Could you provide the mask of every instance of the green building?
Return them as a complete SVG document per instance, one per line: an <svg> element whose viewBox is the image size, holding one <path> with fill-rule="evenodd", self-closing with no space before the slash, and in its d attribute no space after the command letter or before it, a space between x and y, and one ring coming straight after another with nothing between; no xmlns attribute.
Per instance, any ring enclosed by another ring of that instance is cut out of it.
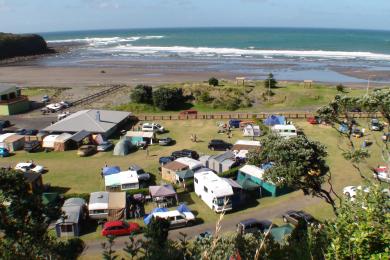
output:
<svg viewBox="0 0 390 260"><path fill-rule="evenodd" d="M251 191L259 191L260 197L269 196L275 197L286 193L291 190L286 187L281 187L271 182L266 182L263 178L264 170L260 168L253 165L246 165L239 169L237 177L237 182L241 185L244 190Z"/></svg>
<svg viewBox="0 0 390 260"><path fill-rule="evenodd" d="M15 85L4 84L0 83L0 115L4 116L22 113L28 111L30 107L29 99L25 96L21 95L21 90Z"/></svg>

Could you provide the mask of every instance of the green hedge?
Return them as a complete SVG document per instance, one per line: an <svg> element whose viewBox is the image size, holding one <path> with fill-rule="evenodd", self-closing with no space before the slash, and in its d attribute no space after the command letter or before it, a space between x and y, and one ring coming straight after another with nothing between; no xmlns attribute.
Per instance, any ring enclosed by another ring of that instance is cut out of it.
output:
<svg viewBox="0 0 390 260"><path fill-rule="evenodd" d="M141 189L136 189L128 190L125 192L129 195L139 194L148 195L149 193L149 188L139 188Z"/></svg>
<svg viewBox="0 0 390 260"><path fill-rule="evenodd" d="M63 194L63 196L65 200L71 198L83 198L87 203L89 202L90 194L88 193L71 193L67 194Z"/></svg>
<svg viewBox="0 0 390 260"><path fill-rule="evenodd" d="M226 178L232 178L236 177L239 169L239 167L234 167L236 168L233 168L218 175L221 177Z"/></svg>

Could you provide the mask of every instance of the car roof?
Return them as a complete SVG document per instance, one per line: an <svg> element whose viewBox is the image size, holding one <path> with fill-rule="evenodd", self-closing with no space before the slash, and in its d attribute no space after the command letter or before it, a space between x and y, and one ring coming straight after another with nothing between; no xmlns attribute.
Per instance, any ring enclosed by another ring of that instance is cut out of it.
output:
<svg viewBox="0 0 390 260"><path fill-rule="evenodd" d="M122 225L123 223L124 222L119 220L117 221L109 221L104 224L104 228L115 226Z"/></svg>

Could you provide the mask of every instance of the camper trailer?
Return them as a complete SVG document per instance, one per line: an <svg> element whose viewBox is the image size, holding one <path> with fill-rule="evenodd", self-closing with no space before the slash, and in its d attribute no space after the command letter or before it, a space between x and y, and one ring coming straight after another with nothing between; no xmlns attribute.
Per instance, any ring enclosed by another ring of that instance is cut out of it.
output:
<svg viewBox="0 0 390 260"><path fill-rule="evenodd" d="M272 126L271 130L273 133L285 138L289 138L297 136L297 131L294 125L275 125L273 126Z"/></svg>
<svg viewBox="0 0 390 260"><path fill-rule="evenodd" d="M195 193L212 209L216 212L219 213L224 211L228 211L232 210L232 202L233 190L231 186L224 180L218 176L210 170L205 170L194 174L194 185Z"/></svg>
<svg viewBox="0 0 390 260"><path fill-rule="evenodd" d="M108 216L108 212L109 212L108 208L109 200L109 192L94 192L90 194L89 206L88 204L89 215L91 219L106 219Z"/></svg>
<svg viewBox="0 0 390 260"><path fill-rule="evenodd" d="M118 173L107 175L103 178L105 178L105 182L106 190L109 191L117 191L121 190L123 191L131 189L139 189L139 182L137 174L135 171L124 171Z"/></svg>

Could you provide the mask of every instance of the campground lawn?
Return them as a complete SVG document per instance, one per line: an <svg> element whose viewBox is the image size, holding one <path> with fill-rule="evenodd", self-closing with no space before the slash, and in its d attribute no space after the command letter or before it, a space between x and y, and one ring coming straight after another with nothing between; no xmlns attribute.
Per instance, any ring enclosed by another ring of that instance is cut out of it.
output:
<svg viewBox="0 0 390 260"><path fill-rule="evenodd" d="M48 172L43 176L44 183L50 183L54 190L64 193L88 193L104 189L104 181L100 174L101 168L106 164L120 166L122 170L133 164L137 164L155 175L157 184L161 184L161 178L158 172L158 157L170 155L173 151L186 148L195 150L202 155L219 153L208 150L207 146L209 139L221 139L233 143L239 139L243 139L241 132L237 130L233 130L233 137L229 140L226 135L217 133L217 120L189 120L187 121L159 121L170 132L163 135L172 137L176 142L174 146L163 147L156 145L149 147L149 157L144 150L140 150L123 157L112 156L112 152L100 153L90 157L83 158L76 156L76 151L56 152L42 152L30 154L22 151L8 158L0 158L1 164L9 164L14 165L18 162L31 160L48 168ZM311 125L304 121L293 121L296 126L303 129L307 136L326 145L328 152L328 161L331 171L333 188L340 195L344 186L361 184L361 179L355 169L342 158L342 151L338 148L344 144L336 131L329 126L319 125ZM218 215L214 213L193 193L183 193L179 190L180 201L187 203L201 221L209 223L216 222ZM380 151L375 141L380 142L380 133L367 130L365 138L374 141L374 144L368 148L372 154L363 167L368 176L371 177L370 168L381 164ZM269 206L274 205L295 197L303 196L302 191L298 191L276 198L269 197L257 200L257 202L245 209L245 213L265 209ZM305 209L321 220L334 216L331 209L326 203L322 202L311 207ZM96 229L81 237L86 240L100 238L100 230ZM242 212L238 211L226 215L227 220L236 217ZM195 143L190 140L191 133L197 135L199 142ZM154 206L150 204L146 206L146 212ZM367 126L368 120L362 120L361 124ZM356 139L356 143L360 144L364 139Z"/></svg>

